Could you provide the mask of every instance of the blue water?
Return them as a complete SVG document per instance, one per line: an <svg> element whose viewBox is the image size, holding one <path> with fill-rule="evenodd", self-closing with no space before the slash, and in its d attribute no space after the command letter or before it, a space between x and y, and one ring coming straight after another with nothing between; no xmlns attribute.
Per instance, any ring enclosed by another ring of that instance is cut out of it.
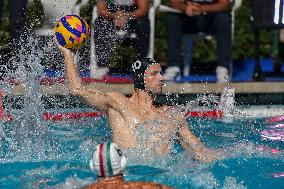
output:
<svg viewBox="0 0 284 189"><path fill-rule="evenodd" d="M162 167L158 163L149 165L147 162L135 161L130 162L125 173L125 178L129 181L134 180L153 181L162 183L177 188L214 188L229 189L233 188L284 189L284 176L276 178L272 174L284 172L284 158L283 153L271 154L270 149L272 148L284 150L284 146L283 141L263 141L258 132L269 127L264 123L264 119L236 119L232 122L225 123L220 120L196 119L189 119L190 127L193 132L203 141L205 145L211 148L222 148L230 149L240 145L245 146L245 150L233 151L230 157L225 158L224 160L209 164L205 164L192 160L188 154L182 150L177 141L175 144L175 160ZM23 127L19 126L20 121L6 122L1 123L0 128L1 138L0 155L0 188L78 188L96 181L96 175L89 168L88 163L91 156L94 145L100 142L111 141L111 133L107 123L107 117L100 118L90 118L86 119L61 121L56 122L52 121L46 122L42 121L42 125L34 127L26 125ZM267 150L262 152L255 149L260 145L265 146Z"/></svg>

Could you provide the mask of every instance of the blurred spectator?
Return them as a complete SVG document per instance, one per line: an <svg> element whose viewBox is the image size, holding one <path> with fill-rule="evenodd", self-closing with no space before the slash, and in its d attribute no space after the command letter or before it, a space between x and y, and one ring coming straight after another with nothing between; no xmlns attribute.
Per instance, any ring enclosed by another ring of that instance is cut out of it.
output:
<svg viewBox="0 0 284 189"><path fill-rule="evenodd" d="M284 29L280 29L276 31L275 30L274 39L274 49L272 54L273 60L273 76L277 77L278 76L283 77L284 74L280 72L283 64L284 56Z"/></svg>
<svg viewBox="0 0 284 189"><path fill-rule="evenodd" d="M216 39L217 43L218 59L218 65L216 69L217 78L217 82L225 82L229 80L230 67L232 60L232 41L231 37L232 33L231 27L232 19L231 21L230 1L228 0L170 0L171 7L175 9L179 10L183 13L169 13L167 20L167 42L168 46L167 53L167 63L168 67L165 71L164 78L166 80L172 80L180 74L181 60L181 46L182 34L197 34L201 32L208 34L212 34ZM185 53L191 53L190 51Z"/></svg>
<svg viewBox="0 0 284 189"><path fill-rule="evenodd" d="M8 0L9 6L9 28L11 35L12 38L14 42L13 44L15 45L19 44L20 35L21 35L25 27L25 16L26 12L27 0ZM4 10L3 11L4 4L4 0L0 0L0 27L2 24L2 18Z"/></svg>
<svg viewBox="0 0 284 189"><path fill-rule="evenodd" d="M125 182L122 175L123 171L126 167L127 161L122 152L119 148L117 144L111 143L104 143L96 146L93 155L92 159L90 161L90 167L98 176L97 182L84 188L87 189L100 189L98 188L107 189L125 189L123 188L132 189L171 189L171 187L152 182L141 182L137 181L131 182Z"/></svg>
<svg viewBox="0 0 284 189"><path fill-rule="evenodd" d="M148 53L150 30L149 20L147 15L148 13L148 0L116 0L112 1L106 0L98 0L97 3L98 17L95 21L94 28L95 35L94 33L96 52L97 64L100 69L96 71L96 75L91 77L96 78L101 78L108 72L109 68L108 68L112 53L115 49L116 45L122 44L122 43L130 32L134 32L137 37L131 45L133 45L137 51L137 58L145 58Z"/></svg>

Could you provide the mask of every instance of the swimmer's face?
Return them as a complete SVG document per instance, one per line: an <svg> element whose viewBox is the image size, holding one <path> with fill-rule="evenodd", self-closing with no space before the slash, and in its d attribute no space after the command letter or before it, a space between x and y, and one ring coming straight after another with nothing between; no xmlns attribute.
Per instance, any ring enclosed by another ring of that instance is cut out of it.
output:
<svg viewBox="0 0 284 189"><path fill-rule="evenodd" d="M161 68L160 64L151 64L145 72L144 74L145 88L145 89L154 93L154 94L158 94L162 92L162 87L163 85L161 72Z"/></svg>

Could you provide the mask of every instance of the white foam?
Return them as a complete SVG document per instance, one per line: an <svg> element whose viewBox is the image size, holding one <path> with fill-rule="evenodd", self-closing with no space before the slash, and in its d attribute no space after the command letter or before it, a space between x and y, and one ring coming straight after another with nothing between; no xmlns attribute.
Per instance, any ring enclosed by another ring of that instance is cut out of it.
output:
<svg viewBox="0 0 284 189"><path fill-rule="evenodd" d="M95 180L94 179L89 177L84 179L83 179L76 177L70 177L66 179L65 178L65 182L57 184L57 185L52 188L68 189L82 188L83 187L91 184L95 182Z"/></svg>
<svg viewBox="0 0 284 189"><path fill-rule="evenodd" d="M202 173L197 173L193 174L192 180L193 180L195 186L197 186L199 188L213 189L218 188L219 184L220 185L218 181L211 172L200 172Z"/></svg>
<svg viewBox="0 0 284 189"><path fill-rule="evenodd" d="M237 182L236 178L227 176L226 175L223 187L223 189L246 189L248 188L244 186L242 182L241 180L241 182Z"/></svg>

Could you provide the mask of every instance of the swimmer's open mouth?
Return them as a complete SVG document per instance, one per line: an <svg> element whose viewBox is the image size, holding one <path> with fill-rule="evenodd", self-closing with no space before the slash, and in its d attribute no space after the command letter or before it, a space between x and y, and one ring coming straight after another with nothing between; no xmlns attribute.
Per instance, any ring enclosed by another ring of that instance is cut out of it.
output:
<svg viewBox="0 0 284 189"><path fill-rule="evenodd" d="M160 83L159 81L158 86L165 86L165 83L161 82Z"/></svg>

